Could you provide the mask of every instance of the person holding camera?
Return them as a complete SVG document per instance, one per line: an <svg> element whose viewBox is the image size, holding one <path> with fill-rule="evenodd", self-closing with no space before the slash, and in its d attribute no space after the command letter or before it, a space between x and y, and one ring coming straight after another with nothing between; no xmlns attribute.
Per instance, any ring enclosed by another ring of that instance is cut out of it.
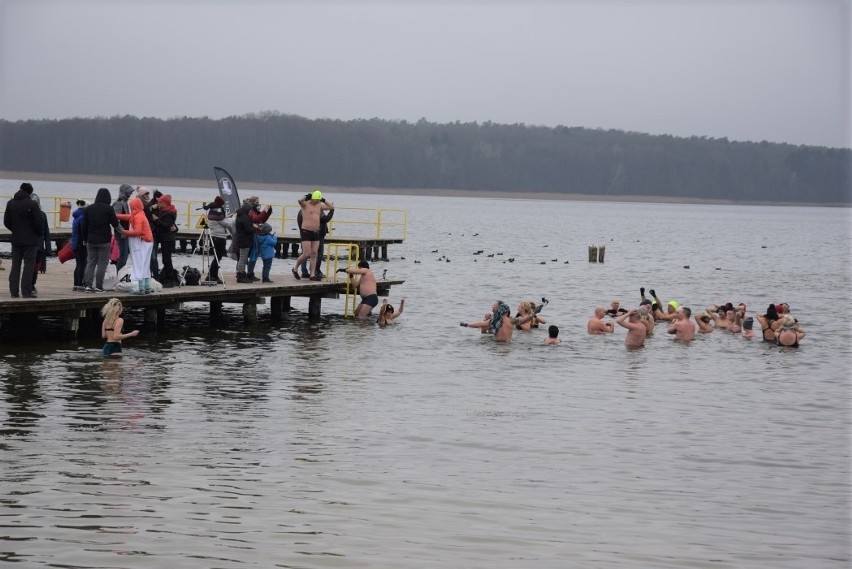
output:
<svg viewBox="0 0 852 569"><path fill-rule="evenodd" d="M214 281L220 284L225 284L219 275L221 259L227 255L227 241L228 237L233 235L234 231L234 221L232 217L227 217L224 207L225 203L224 199L220 196L216 196L212 203L207 203L203 204L203 208L206 212L207 224L211 235L214 252L205 281Z"/></svg>
<svg viewBox="0 0 852 569"><path fill-rule="evenodd" d="M159 244L163 267L161 271L153 276L166 288L170 288L178 285L178 275L173 266L172 257L175 250L177 227L177 211L171 200L171 195L161 195L151 211L152 222L151 227L155 242ZM154 255L158 254L155 249Z"/></svg>
<svg viewBox="0 0 852 569"><path fill-rule="evenodd" d="M302 248L301 253L292 269L292 274L298 280L302 279L297 268L306 260L310 258L310 274L309 279L317 281L321 279L317 274L319 245L321 237L320 233L322 212L333 209L333 204L325 200L320 190L316 190L311 193L310 198L297 200L301 208L302 220L302 226L300 230L300 235Z"/></svg>
<svg viewBox="0 0 852 569"><path fill-rule="evenodd" d="M258 196L251 196L245 199L243 203L250 206L249 216L255 227L255 233L257 234L261 226L267 222L272 212L272 206L268 204L267 208L263 210ZM246 271L246 276L252 283L261 280L255 276L254 271L259 254L256 248L253 240L250 248Z"/></svg>

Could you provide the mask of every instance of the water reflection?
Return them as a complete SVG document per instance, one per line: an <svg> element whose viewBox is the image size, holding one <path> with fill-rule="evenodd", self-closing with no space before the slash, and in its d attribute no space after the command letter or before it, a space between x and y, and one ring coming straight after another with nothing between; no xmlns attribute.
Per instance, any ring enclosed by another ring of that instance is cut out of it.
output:
<svg viewBox="0 0 852 569"><path fill-rule="evenodd" d="M30 438L38 422L43 416L42 410L46 402L38 379L31 369L32 362L26 361L11 361L7 360L2 370L2 377L4 396L3 406L7 415L0 432L4 439L0 444L6 446L6 437L20 437L23 442Z"/></svg>

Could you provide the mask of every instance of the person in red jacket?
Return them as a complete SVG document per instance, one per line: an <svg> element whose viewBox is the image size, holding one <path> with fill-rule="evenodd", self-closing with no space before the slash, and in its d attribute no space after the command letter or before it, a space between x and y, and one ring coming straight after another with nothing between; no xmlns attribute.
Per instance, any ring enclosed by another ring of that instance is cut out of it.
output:
<svg viewBox="0 0 852 569"><path fill-rule="evenodd" d="M151 268L150 261L153 248L153 237L151 229L142 201L138 198L132 198L129 202L130 214L118 214L118 218L123 221L129 221L130 228L124 231L128 239L131 261L131 278L138 282L138 294L147 294L153 292L151 281Z"/></svg>

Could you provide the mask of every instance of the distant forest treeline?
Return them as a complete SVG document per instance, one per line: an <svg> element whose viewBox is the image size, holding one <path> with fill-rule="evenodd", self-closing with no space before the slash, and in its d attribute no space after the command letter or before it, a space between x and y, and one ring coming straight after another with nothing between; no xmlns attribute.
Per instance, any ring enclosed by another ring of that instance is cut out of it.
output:
<svg viewBox="0 0 852 569"><path fill-rule="evenodd" d="M224 166L239 182L284 183L326 186L563 193L602 196L655 196L763 202L851 203L852 150L761 142L740 142L702 137L683 138L610 130L483 123L439 123L379 120L312 120L297 116L269 112L222 119L196 118L155 119L129 116L56 120L0 121L0 170L74 174L203 179L212 178L212 165Z"/></svg>

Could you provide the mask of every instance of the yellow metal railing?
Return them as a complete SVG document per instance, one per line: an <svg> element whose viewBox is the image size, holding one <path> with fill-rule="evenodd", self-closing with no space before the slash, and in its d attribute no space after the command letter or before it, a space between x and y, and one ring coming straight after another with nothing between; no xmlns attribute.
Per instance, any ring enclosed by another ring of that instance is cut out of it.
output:
<svg viewBox="0 0 852 569"><path fill-rule="evenodd" d="M329 236L334 237L361 239L407 239L408 221L407 211L403 209L350 207L335 207L335 214L329 224ZM70 228L72 219L70 215L77 207L75 204L78 199L84 199L88 206L93 200L89 197L80 198L70 197L40 197L42 210L48 215L50 228ZM268 221L279 236L298 236L297 217L300 208L296 205L291 206L271 204L274 212ZM205 201L172 200L178 211L178 225L183 229L193 229L204 216L203 206ZM0 208L12 197L0 196ZM63 209L68 213L68 220L63 219ZM63 204L70 204L70 208L63 208Z"/></svg>
<svg viewBox="0 0 852 569"><path fill-rule="evenodd" d="M339 263L342 257L341 250L345 250L346 268L355 266L359 258L359 245L352 243L326 243L326 279L330 279L333 282L341 282L337 278L343 274L337 272L340 267ZM345 273L346 282L344 302L344 317L354 317L357 306L357 288L354 283L352 275Z"/></svg>

